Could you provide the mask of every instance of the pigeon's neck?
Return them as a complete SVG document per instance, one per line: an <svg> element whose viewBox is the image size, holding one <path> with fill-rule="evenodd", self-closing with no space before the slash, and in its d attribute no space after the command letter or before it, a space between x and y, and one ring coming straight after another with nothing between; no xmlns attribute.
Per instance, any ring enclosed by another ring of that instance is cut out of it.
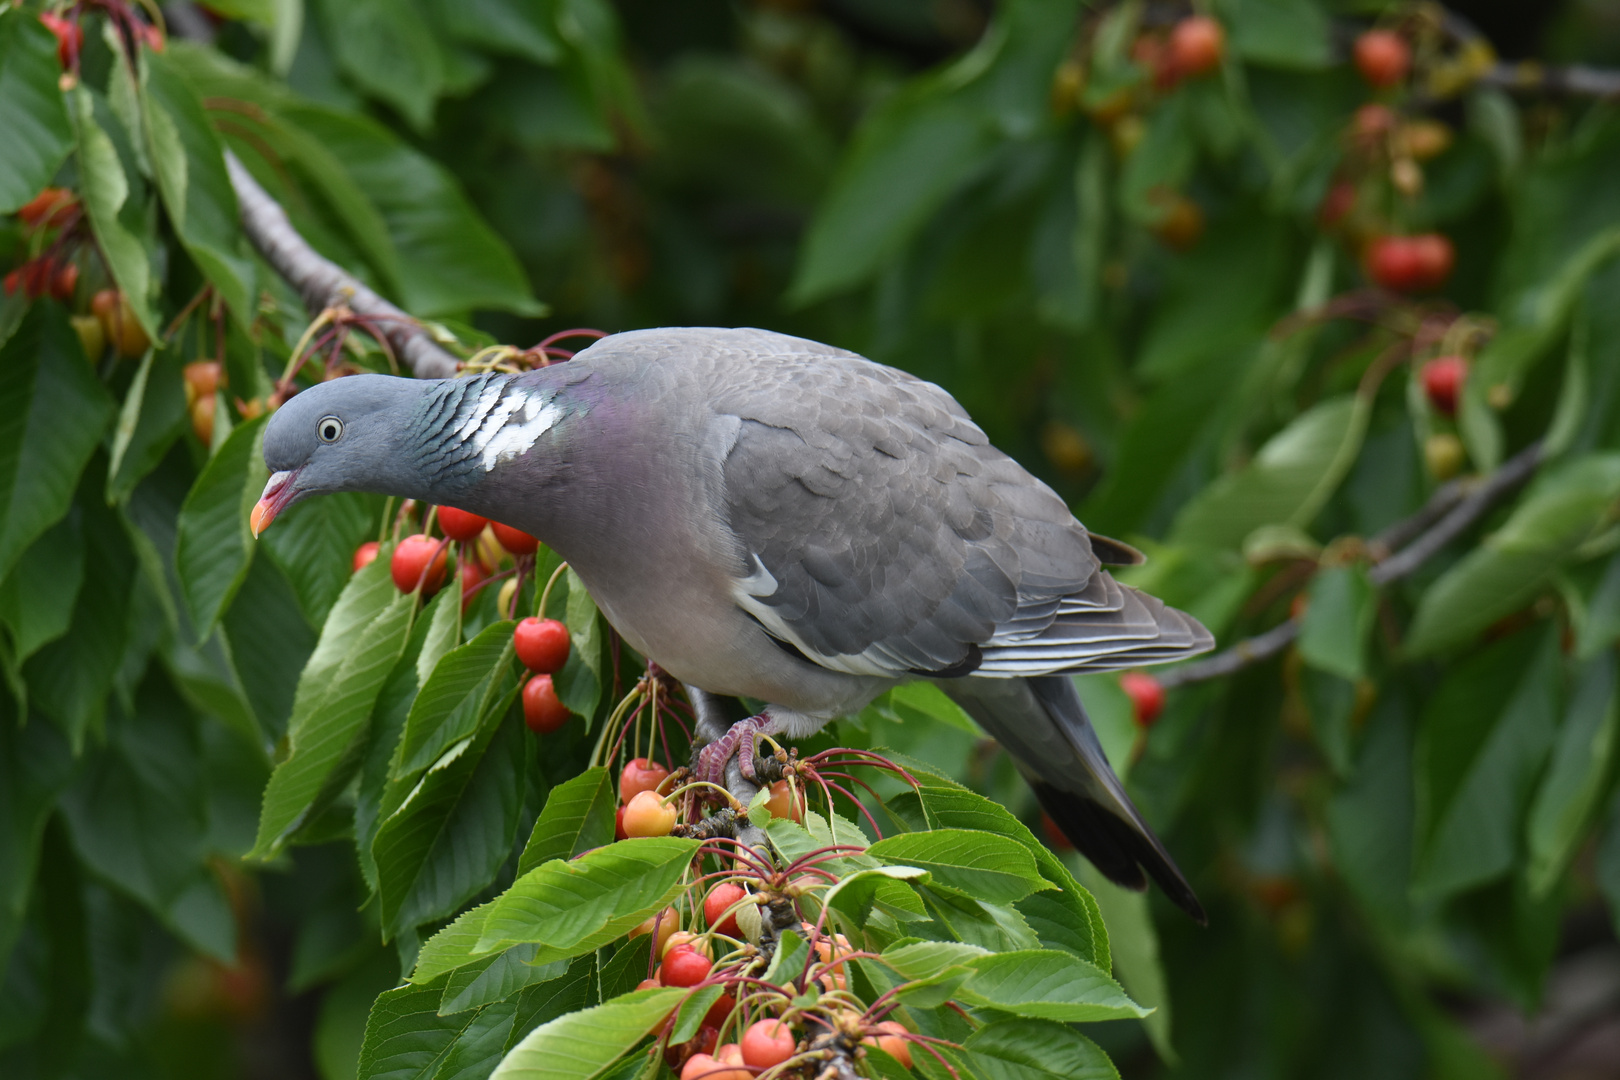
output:
<svg viewBox="0 0 1620 1080"><path fill-rule="evenodd" d="M423 397L406 429L412 434L399 463L410 472L411 496L437 502L488 503L504 485L491 482L497 478L510 479L511 464L521 461L522 486L543 485L565 455L563 450L579 416L589 407L566 394L568 383L541 371L518 376L495 373L442 381Z"/></svg>

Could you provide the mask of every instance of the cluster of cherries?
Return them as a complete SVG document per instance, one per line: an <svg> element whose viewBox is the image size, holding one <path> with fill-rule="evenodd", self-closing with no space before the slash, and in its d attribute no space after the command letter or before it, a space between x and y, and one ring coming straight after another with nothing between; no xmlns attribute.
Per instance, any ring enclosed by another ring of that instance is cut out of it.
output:
<svg viewBox="0 0 1620 1080"><path fill-rule="evenodd" d="M679 820L679 812L675 803L676 795L661 793L670 772L664 765L645 757L636 757L624 766L619 780L620 805L616 812L616 839L670 835ZM805 807L803 793L783 778L770 786L766 807L773 817L787 818L795 822L803 822Z"/></svg>

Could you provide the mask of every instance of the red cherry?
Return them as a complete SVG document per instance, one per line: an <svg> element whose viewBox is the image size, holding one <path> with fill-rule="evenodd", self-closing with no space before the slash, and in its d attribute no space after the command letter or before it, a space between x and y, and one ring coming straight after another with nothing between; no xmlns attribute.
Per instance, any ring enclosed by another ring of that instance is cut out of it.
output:
<svg viewBox="0 0 1620 1080"><path fill-rule="evenodd" d="M718 933L734 938L741 938L742 934L737 922L736 911L727 911L746 895L742 887L732 882L722 882L711 889L704 900L703 907L705 922L710 928Z"/></svg>
<svg viewBox="0 0 1620 1080"><path fill-rule="evenodd" d="M912 1056L908 1041L903 1037L907 1030L895 1020L879 1022L873 1030L878 1033L861 1041L868 1045L874 1045L893 1058L904 1068L908 1069L912 1068Z"/></svg>
<svg viewBox="0 0 1620 1080"><path fill-rule="evenodd" d="M635 988L637 991L649 989L655 989L660 988L662 984L655 979L648 978L640 981Z"/></svg>
<svg viewBox="0 0 1620 1080"><path fill-rule="evenodd" d="M1139 672L1125 672L1120 679L1120 685L1132 702L1136 724L1144 729L1151 726L1162 711L1165 701L1165 690L1152 676Z"/></svg>
<svg viewBox="0 0 1620 1080"><path fill-rule="evenodd" d="M645 837L666 836L671 833L678 817L675 807L662 802L658 795L651 791L642 791L625 805L623 817L624 830L628 837Z"/></svg>
<svg viewBox="0 0 1620 1080"><path fill-rule="evenodd" d="M1354 63L1365 81L1375 88L1387 88L1400 83L1407 75L1411 62L1411 50L1405 41L1394 32L1374 29L1362 34L1356 41L1354 47Z"/></svg>
<svg viewBox="0 0 1620 1080"><path fill-rule="evenodd" d="M557 731L568 722L571 713L557 696L552 678L549 674L539 674L532 677L525 686L522 695L523 709L527 726L537 734L547 734Z"/></svg>
<svg viewBox="0 0 1620 1080"><path fill-rule="evenodd" d="M1429 360L1421 369L1422 384L1429 401L1435 410L1449 417L1455 415L1460 391L1468 372L1468 363L1462 356L1448 355Z"/></svg>
<svg viewBox="0 0 1620 1080"><path fill-rule="evenodd" d="M518 623L513 632L514 646L518 659L532 671L544 674L561 670L569 656L571 641L567 627L559 620L528 617Z"/></svg>
<svg viewBox="0 0 1620 1080"><path fill-rule="evenodd" d="M1413 236L1409 241L1413 258L1417 264L1418 289L1439 289L1449 278L1455 263L1455 250L1450 240L1441 233L1426 233Z"/></svg>
<svg viewBox="0 0 1620 1080"><path fill-rule="evenodd" d="M620 841L628 839L629 835L625 830L624 822L625 806L621 806L616 809L615 832L615 840Z"/></svg>
<svg viewBox="0 0 1620 1080"><path fill-rule="evenodd" d="M1209 16L1193 15L1178 22L1170 32L1169 43L1170 62L1180 77L1196 77L1216 69L1223 59L1225 47L1225 33L1221 24Z"/></svg>
<svg viewBox="0 0 1620 1080"><path fill-rule="evenodd" d="M753 1073L741 1066L728 1067L731 1063L720 1061L706 1052L698 1052L687 1060L680 1072L681 1080L753 1080Z"/></svg>
<svg viewBox="0 0 1620 1080"><path fill-rule="evenodd" d="M391 572L397 588L405 594L414 591L420 581L424 596L432 594L444 583L447 569L447 553L439 541L424 534L415 534L402 539L392 555Z"/></svg>
<svg viewBox="0 0 1620 1080"><path fill-rule="evenodd" d="M722 994L705 1014L704 1023L713 1026L718 1030L736 1007L736 999L729 994ZM732 1064L740 1063L740 1059Z"/></svg>
<svg viewBox="0 0 1620 1080"><path fill-rule="evenodd" d="M22 270L19 268L9 272L4 276L3 283L4 292L8 295L14 295L22 284Z"/></svg>
<svg viewBox="0 0 1620 1080"><path fill-rule="evenodd" d="M689 987L697 985L707 978L713 966L710 959L689 947L672 949L664 958L660 968L660 982L667 987Z"/></svg>
<svg viewBox="0 0 1620 1080"><path fill-rule="evenodd" d="M81 26L61 16L51 13L44 13L39 16L40 21L51 30L58 40L57 51L60 64L65 69L71 68L74 60L82 50L84 34Z"/></svg>
<svg viewBox="0 0 1620 1080"><path fill-rule="evenodd" d="M1367 270L1369 275L1377 284L1393 291L1402 292L1416 291L1421 286L1422 272L1418 253L1407 237L1385 236L1374 239L1369 246L1367 253Z"/></svg>
<svg viewBox="0 0 1620 1080"><path fill-rule="evenodd" d="M445 536L453 540L466 542L475 539L483 530L488 521L482 516L447 506L441 506L438 511L438 521Z"/></svg>
<svg viewBox="0 0 1620 1080"><path fill-rule="evenodd" d="M790 1027L779 1019L772 1018L754 1022L743 1034L740 1043L744 1063L755 1068L770 1068L780 1064L793 1056L797 1041Z"/></svg>
<svg viewBox="0 0 1620 1080"><path fill-rule="evenodd" d="M669 774L669 770L661 764L639 756L627 763L621 772L620 793L621 804L627 805L639 794L644 791L655 791L662 782Z"/></svg>
<svg viewBox="0 0 1620 1080"><path fill-rule="evenodd" d="M459 563L458 572L461 583L462 603L463 614L475 598L479 587L487 577L475 558L462 558Z"/></svg>
<svg viewBox="0 0 1620 1080"><path fill-rule="evenodd" d="M353 571L357 572L375 560L379 554L380 544L376 541L369 541L361 544L355 551L352 560Z"/></svg>
<svg viewBox="0 0 1620 1080"><path fill-rule="evenodd" d="M47 187L16 211L18 218L26 225L33 227L53 223L60 214L74 204L76 198L69 189L55 187Z"/></svg>
<svg viewBox="0 0 1620 1080"><path fill-rule="evenodd" d="M53 297L64 303L71 302L75 294L79 271L78 265L70 262L62 265L55 273L51 281L50 290Z"/></svg>
<svg viewBox="0 0 1620 1080"><path fill-rule="evenodd" d="M496 522L491 522L491 527L499 544L513 555L523 555L532 554L537 550L538 540L524 531Z"/></svg>

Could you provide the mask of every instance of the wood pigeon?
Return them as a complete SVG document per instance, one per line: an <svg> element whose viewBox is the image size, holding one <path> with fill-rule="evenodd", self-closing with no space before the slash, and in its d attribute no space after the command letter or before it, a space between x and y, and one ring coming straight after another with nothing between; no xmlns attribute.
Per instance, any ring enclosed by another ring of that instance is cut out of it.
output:
<svg viewBox="0 0 1620 1080"><path fill-rule="evenodd" d="M272 476L254 516L258 530L294 501L317 492L367 491L457 507L526 530L557 550L586 584L605 617L631 645L691 687L770 703L698 754L699 772L716 779L740 744L747 773L758 733L804 738L903 681L935 682L1007 749L1062 832L1111 880L1140 890L1150 875L1178 905L1202 922L1200 902L1113 774L1069 675L1180 659L1212 648L1213 638L1196 620L1114 579L1102 566L1142 561L1129 546L1088 533L1057 495L989 442L958 402L936 385L837 348L758 329L679 328L626 332L603 339L564 363L520 374L486 373L441 381L364 374L326 382L296 395L272 417L263 448Z"/></svg>

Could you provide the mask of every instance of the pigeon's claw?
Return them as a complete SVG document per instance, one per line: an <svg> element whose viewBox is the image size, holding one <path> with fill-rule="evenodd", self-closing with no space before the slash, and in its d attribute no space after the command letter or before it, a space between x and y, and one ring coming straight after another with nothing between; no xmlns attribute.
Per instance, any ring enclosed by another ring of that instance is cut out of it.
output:
<svg viewBox="0 0 1620 1080"><path fill-rule="evenodd" d="M726 782L726 767L733 755L739 755L739 766L744 777L751 781L755 779L754 761L758 736L776 734L780 726L767 712L737 721L723 736L699 750L695 769L696 779L724 787Z"/></svg>

